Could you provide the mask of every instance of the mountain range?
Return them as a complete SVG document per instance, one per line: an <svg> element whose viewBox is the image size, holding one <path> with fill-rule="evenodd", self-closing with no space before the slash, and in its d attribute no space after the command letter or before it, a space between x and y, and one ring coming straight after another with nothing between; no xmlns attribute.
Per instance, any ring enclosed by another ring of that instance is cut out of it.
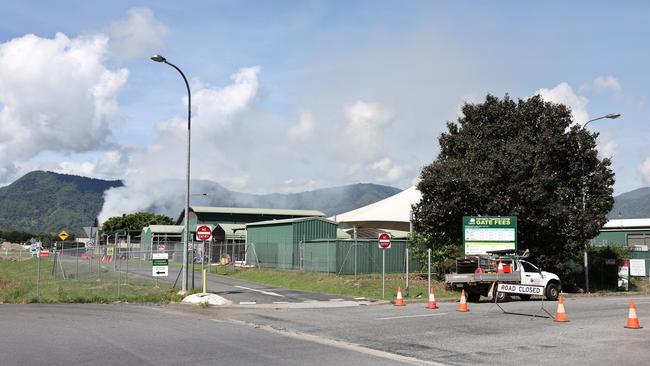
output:
<svg viewBox="0 0 650 366"><path fill-rule="evenodd" d="M32 171L5 187L0 187L0 230L15 230L36 233L57 233L63 229L78 233L82 232L83 226L92 226L104 203L103 193L110 188L123 186L122 182L118 180L111 181L42 171ZM400 192L398 188L374 184L356 184L297 193L259 195L233 192L212 181L192 181L193 191L206 193L206 197L192 197L194 205L203 206L275 208L319 210L330 216L370 204ZM182 210L179 204L178 214Z"/></svg>
<svg viewBox="0 0 650 366"><path fill-rule="evenodd" d="M34 170L5 187L0 187L0 230L13 230L37 233L57 233L64 228L80 234L82 226L92 226L104 203L103 194L107 189L124 185L118 180L106 180ZM212 181L197 180L192 182L193 190L207 194L202 197L193 197L193 205L202 206L275 208L320 210L329 216L349 211L375 202L400 192L398 188L374 184L356 184L297 193L256 195L231 191ZM613 210L608 215L609 219L624 218L650 218L650 187L644 187L616 196Z"/></svg>

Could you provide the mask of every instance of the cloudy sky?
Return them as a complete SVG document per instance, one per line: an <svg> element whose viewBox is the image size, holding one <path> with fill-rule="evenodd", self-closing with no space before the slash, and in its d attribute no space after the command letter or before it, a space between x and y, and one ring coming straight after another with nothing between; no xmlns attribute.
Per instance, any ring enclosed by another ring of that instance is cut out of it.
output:
<svg viewBox="0 0 650 366"><path fill-rule="evenodd" d="M487 93L524 98L540 92L548 100L569 104L578 123L613 112L622 113L621 119L591 122L587 128L599 134L600 155L612 157L616 176L615 194L650 185L649 71L650 4L642 1L611 5L589 2L530 2L396 1L139 1L20 1L4 3L0 15L0 185L5 185L32 170L40 169L106 179L124 179L126 187L109 193L103 216L144 209L172 194L169 204L173 211L181 211L186 150L186 91L180 75L169 66L149 61L150 54L161 53L185 72L192 88L192 178L216 181L230 189L251 193L292 192L359 182L372 182L404 188L412 185L422 167L432 161L438 153L437 137L445 128L445 123L458 117L461 103L481 101Z"/></svg>

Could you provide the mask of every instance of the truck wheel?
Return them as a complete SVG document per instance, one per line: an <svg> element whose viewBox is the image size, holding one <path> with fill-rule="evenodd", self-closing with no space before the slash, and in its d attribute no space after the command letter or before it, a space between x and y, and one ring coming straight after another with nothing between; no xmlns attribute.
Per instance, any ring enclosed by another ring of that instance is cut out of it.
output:
<svg viewBox="0 0 650 366"><path fill-rule="evenodd" d="M521 300L526 301L530 300L531 296L532 295L528 295L520 294L519 296Z"/></svg>
<svg viewBox="0 0 650 366"><path fill-rule="evenodd" d="M557 300L559 296L559 292L558 285L554 283L549 283L546 288L545 295L547 299L548 300L552 301L556 301Z"/></svg>
<svg viewBox="0 0 650 366"><path fill-rule="evenodd" d="M480 293L468 293L467 296L467 301L475 303L475 302L479 302L480 298Z"/></svg>
<svg viewBox="0 0 650 366"><path fill-rule="evenodd" d="M493 291L493 297L496 297L496 301L499 302L505 302L508 297L507 293L503 292L498 292L496 289L496 285Z"/></svg>

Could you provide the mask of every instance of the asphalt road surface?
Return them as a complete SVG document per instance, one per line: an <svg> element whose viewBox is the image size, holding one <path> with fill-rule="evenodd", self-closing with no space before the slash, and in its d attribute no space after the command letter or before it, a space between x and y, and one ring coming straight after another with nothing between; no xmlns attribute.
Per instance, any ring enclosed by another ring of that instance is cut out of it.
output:
<svg viewBox="0 0 650 366"><path fill-rule="evenodd" d="M646 328L635 330L625 329L629 300L625 297L568 298L565 303L570 322L558 323L549 318L531 318L542 306L542 301L513 301L501 305L510 315L489 303L470 304L470 313L456 312L456 303L439 303L440 309L428 310L423 302L400 307L386 305L300 309L283 307L253 308L206 308L176 304L164 306L109 305L0 305L0 365L7 365L212 365L226 363L234 365L378 365L392 364L460 365L648 365L650 358L650 331ZM641 327L650 323L650 297L635 297ZM555 314L556 302L543 302L544 307Z"/></svg>
<svg viewBox="0 0 650 366"><path fill-rule="evenodd" d="M213 274L208 274L207 285L208 292L217 294L231 301L235 304L247 305L266 304L302 303L323 302L321 301L331 302L365 300L363 299L356 299L343 296L309 292L264 285ZM151 278L151 265L138 266L131 264L128 272ZM169 276L165 277L159 277L159 280L173 283L178 275L179 268L169 267ZM202 277L200 272L195 272L195 288L201 288L202 284ZM190 270L189 275L190 275L189 282L191 288L191 277L192 273ZM196 268L201 268L199 264ZM125 270L123 266L122 271Z"/></svg>
<svg viewBox="0 0 650 366"><path fill-rule="evenodd" d="M6 366L79 365L146 365L156 366L177 365L353 365L394 365L396 361L390 358L373 355L371 350L366 352L329 345L327 341L308 341L225 320L214 314L199 316L163 308L120 305L61 304L57 305L0 305L0 365Z"/></svg>

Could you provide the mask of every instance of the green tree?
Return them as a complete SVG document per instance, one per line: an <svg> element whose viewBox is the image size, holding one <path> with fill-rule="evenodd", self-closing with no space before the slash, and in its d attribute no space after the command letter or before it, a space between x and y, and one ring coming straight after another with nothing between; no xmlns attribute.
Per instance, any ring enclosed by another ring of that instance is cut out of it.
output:
<svg viewBox="0 0 650 366"><path fill-rule="evenodd" d="M173 218L163 215L159 215L147 212L139 212L137 213L112 217L106 220L102 226L102 231L106 233L121 231L130 231L132 232L141 230L145 227L151 225L169 225L173 224Z"/></svg>
<svg viewBox="0 0 650 366"><path fill-rule="evenodd" d="M414 207L415 221L413 227L435 245L461 245L462 215L516 215L518 219L518 243L520 249L528 248L539 265L567 275L571 260L577 261L586 241L597 235L613 205L612 190L614 179L610 159L598 159L596 147L596 135L573 123L570 111L566 106L543 101L540 96L514 101L507 95L502 99L489 95L482 104L465 104L462 109L463 115L456 123L448 122L448 131L439 137L440 152L436 160L422 170L418 188L422 194L422 201ZM583 191L586 205L583 211Z"/></svg>

